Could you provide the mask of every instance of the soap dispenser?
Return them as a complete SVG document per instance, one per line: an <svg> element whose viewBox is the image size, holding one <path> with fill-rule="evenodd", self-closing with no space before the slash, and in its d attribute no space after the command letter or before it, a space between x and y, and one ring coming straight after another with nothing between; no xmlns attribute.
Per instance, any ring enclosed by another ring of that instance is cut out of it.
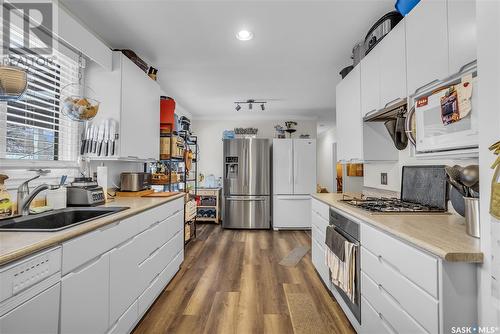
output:
<svg viewBox="0 0 500 334"><path fill-rule="evenodd" d="M6 175L0 174L0 218L3 218L8 217L12 215L12 203L11 198L9 194L6 189L4 182L9 177Z"/></svg>

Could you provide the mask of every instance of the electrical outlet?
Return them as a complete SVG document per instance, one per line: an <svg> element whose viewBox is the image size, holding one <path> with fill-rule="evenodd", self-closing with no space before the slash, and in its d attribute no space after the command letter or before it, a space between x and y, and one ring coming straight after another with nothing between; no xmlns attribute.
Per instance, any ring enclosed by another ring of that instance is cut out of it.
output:
<svg viewBox="0 0 500 334"><path fill-rule="evenodd" d="M387 185L388 183L388 174L386 173L382 173L380 174L381 178L381 185Z"/></svg>

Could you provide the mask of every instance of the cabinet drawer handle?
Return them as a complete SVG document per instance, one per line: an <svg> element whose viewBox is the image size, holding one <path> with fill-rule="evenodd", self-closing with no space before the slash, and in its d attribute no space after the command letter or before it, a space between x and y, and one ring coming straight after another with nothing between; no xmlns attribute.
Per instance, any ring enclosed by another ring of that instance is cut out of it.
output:
<svg viewBox="0 0 500 334"><path fill-rule="evenodd" d="M150 282L149 285L150 285L159 277L160 273L157 273Z"/></svg>
<svg viewBox="0 0 500 334"><path fill-rule="evenodd" d="M384 288L382 284L378 284L378 289L379 289L381 293L386 295L395 303L402 307L401 303L389 292Z"/></svg>
<svg viewBox="0 0 500 334"><path fill-rule="evenodd" d="M159 225L161 221L157 221L155 222L152 224L151 224L149 228L150 228L150 229L155 227L155 226Z"/></svg>
<svg viewBox="0 0 500 334"><path fill-rule="evenodd" d="M116 221L116 222L111 223L104 226L100 228L99 227L99 231L101 231L102 232L115 227L119 225L120 223L120 221Z"/></svg>
<svg viewBox="0 0 500 334"><path fill-rule="evenodd" d="M68 277L79 274L87 268L93 265L102 259L106 254L106 253L82 264L69 273L66 277Z"/></svg>
<svg viewBox="0 0 500 334"><path fill-rule="evenodd" d="M371 110L365 114L365 118L378 111L376 110L378 109L374 109L372 110Z"/></svg>
<svg viewBox="0 0 500 334"><path fill-rule="evenodd" d="M395 99L394 99L390 101L385 104L384 109L396 102L398 102L404 100L404 98L397 98Z"/></svg>
<svg viewBox="0 0 500 334"><path fill-rule="evenodd" d="M156 255L159 251L161 247L159 247L157 248L149 254L147 258L140 262L138 265L140 267L146 262Z"/></svg>

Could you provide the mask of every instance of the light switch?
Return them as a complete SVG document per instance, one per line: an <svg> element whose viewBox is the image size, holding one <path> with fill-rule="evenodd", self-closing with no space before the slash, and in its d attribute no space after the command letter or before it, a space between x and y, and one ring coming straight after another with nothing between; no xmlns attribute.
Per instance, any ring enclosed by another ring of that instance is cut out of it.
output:
<svg viewBox="0 0 500 334"><path fill-rule="evenodd" d="M386 173L382 173L380 174L381 176L381 185L387 185L388 183L388 174Z"/></svg>

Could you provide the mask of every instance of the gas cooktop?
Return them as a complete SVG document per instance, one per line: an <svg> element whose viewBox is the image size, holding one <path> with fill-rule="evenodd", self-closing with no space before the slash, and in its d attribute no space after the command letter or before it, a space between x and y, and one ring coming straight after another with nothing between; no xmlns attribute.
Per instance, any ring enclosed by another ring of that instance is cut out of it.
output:
<svg viewBox="0 0 500 334"><path fill-rule="evenodd" d="M406 202L396 198L372 197L368 197L364 198L352 198L339 200L342 202L350 205L371 212L369 213L388 214L444 214L448 212L440 208L422 205L417 203Z"/></svg>

